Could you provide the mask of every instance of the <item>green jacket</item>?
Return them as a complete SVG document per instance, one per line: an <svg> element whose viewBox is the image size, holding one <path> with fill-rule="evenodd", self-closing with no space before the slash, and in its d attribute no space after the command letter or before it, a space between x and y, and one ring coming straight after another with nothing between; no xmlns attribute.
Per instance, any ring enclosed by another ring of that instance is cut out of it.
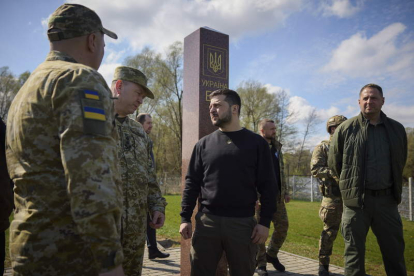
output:
<svg viewBox="0 0 414 276"><path fill-rule="evenodd" d="M361 113L359 115L348 120L341 124L337 129L331 141L328 160L328 165L335 175L339 177L339 185L344 205L348 207L363 207L364 202L365 180L365 166L368 133L367 132L368 122ZM404 127L398 122L388 117L381 111L381 119L384 124L390 144L393 182L393 193L398 205L401 201L402 187L402 174L407 158L407 137Z"/></svg>

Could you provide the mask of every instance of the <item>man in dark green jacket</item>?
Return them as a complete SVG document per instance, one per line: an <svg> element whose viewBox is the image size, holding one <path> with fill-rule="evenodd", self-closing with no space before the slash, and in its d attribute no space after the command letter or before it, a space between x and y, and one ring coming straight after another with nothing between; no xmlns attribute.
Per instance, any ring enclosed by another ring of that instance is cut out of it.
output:
<svg viewBox="0 0 414 276"><path fill-rule="evenodd" d="M398 212L398 205L401 201L402 185L402 173L407 157L407 138L404 127L398 122L387 117L381 110L385 100L381 87L375 84L367 84L360 90L359 101L361 113L340 125L334 134L329 152L328 165L335 175L339 177L339 184L344 206L341 229L345 244L345 276L365 275L364 257L366 236L370 227L377 238L382 253L384 265L387 275L407 275L404 258L404 243L401 218Z"/></svg>

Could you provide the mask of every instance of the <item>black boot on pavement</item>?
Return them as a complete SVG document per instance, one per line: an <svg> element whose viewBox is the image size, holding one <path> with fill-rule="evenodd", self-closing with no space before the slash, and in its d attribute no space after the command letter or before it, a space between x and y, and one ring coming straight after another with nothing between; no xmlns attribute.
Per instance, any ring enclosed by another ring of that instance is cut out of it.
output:
<svg viewBox="0 0 414 276"><path fill-rule="evenodd" d="M261 266L263 267L258 267L257 272L258 275L261 276L268 276L267 270L265 266Z"/></svg>
<svg viewBox="0 0 414 276"><path fill-rule="evenodd" d="M149 259L162 258L166 258L170 256L170 254L168 253L164 253L158 250L158 249L156 250L149 250L148 255Z"/></svg>
<svg viewBox="0 0 414 276"><path fill-rule="evenodd" d="M276 270L281 271L279 272L284 272L285 270L285 266L282 265L279 261L277 257L276 258L269 256L266 252L266 256L267 262L272 264Z"/></svg>
<svg viewBox="0 0 414 276"><path fill-rule="evenodd" d="M320 273L317 275L322 276L327 276L331 275L329 273L329 265L319 265L319 269L318 273Z"/></svg>

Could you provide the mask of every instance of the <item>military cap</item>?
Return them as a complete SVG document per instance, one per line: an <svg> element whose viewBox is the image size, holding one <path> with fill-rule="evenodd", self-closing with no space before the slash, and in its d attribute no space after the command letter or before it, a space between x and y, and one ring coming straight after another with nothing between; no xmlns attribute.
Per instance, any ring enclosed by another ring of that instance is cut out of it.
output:
<svg viewBox="0 0 414 276"><path fill-rule="evenodd" d="M98 15L92 10L82 5L76 4L64 4L57 8L50 17L48 24L48 37L50 41L57 41L81 36L100 31L105 34L114 39L118 39L115 33L104 28Z"/></svg>
<svg viewBox="0 0 414 276"><path fill-rule="evenodd" d="M332 117L327 121L327 123L326 128L328 133L330 134L330 127L336 126L334 127L337 127L338 126L347 120L347 118L345 116L341 115L336 115Z"/></svg>
<svg viewBox="0 0 414 276"><path fill-rule="evenodd" d="M151 90L147 87L147 79L145 75L139 70L131 67L124 66L120 66L115 69L115 70L113 81L120 80L122 80L132 82L139 85L143 87L145 91L148 98L154 99L154 95Z"/></svg>

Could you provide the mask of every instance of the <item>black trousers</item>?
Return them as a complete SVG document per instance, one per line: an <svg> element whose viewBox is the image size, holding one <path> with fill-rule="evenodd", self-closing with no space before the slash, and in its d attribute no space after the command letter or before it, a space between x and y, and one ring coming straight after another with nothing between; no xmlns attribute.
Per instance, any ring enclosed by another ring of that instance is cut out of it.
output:
<svg viewBox="0 0 414 276"><path fill-rule="evenodd" d="M156 232L156 229L153 229L151 226L150 228L149 222L151 221L150 218L149 214L147 214L147 244L148 250L154 251L157 250Z"/></svg>
<svg viewBox="0 0 414 276"><path fill-rule="evenodd" d="M222 217L198 212L195 218L196 224L192 239L192 246L190 252L191 272L191 276L215 276L218 264L224 251L226 254L231 276L250 276L254 275L256 264L257 245L252 243L251 237L253 230L257 223L254 217L239 218L229 217Z"/></svg>
<svg viewBox="0 0 414 276"><path fill-rule="evenodd" d="M4 268L5 254L5 244L6 246L5 239L5 232L3 231L4 232L0 232L0 271L2 276L4 272Z"/></svg>

